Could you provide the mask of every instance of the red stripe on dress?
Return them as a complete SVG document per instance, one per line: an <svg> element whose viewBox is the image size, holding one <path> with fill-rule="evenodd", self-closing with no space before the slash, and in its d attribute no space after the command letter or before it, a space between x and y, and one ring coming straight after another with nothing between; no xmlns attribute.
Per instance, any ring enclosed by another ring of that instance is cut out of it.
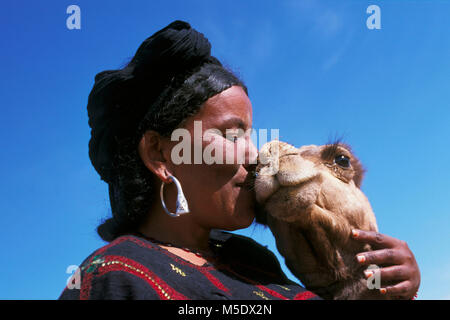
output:
<svg viewBox="0 0 450 320"><path fill-rule="evenodd" d="M317 295L309 291L305 291L297 294L294 298L294 300L307 300L316 297Z"/></svg>
<svg viewBox="0 0 450 320"><path fill-rule="evenodd" d="M265 291L271 295L280 299L287 300L289 299L285 297L279 293L262 285L257 285L255 286L264 291Z"/></svg>
<svg viewBox="0 0 450 320"><path fill-rule="evenodd" d="M82 300L88 300L89 298L92 281L93 277L93 273L91 272L89 273L85 273L85 275L82 281L82 282L80 290L80 294L79 299Z"/></svg>
<svg viewBox="0 0 450 320"><path fill-rule="evenodd" d="M230 293L229 289L222 284L219 279L218 279L209 272L205 270L197 269L199 271L217 288L225 292L226 293L230 294Z"/></svg>
<svg viewBox="0 0 450 320"><path fill-rule="evenodd" d="M110 255L104 257L105 261L99 268L98 271L99 271L97 276L100 276L112 271L121 271L129 273L134 275L146 281L156 292L161 299L166 300L170 299L177 300L188 300L188 298L183 295L172 288L166 283L147 268L135 261L121 256Z"/></svg>

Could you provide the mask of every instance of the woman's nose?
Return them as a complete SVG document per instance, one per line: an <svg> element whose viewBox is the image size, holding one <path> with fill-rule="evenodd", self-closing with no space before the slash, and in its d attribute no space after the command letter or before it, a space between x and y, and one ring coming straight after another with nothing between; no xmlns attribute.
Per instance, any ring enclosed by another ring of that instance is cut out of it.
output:
<svg viewBox="0 0 450 320"><path fill-rule="evenodd" d="M250 139L249 140L247 152L247 155L246 160L244 166L247 170L248 171L254 170L255 166L256 167L258 155L258 151L256 147Z"/></svg>

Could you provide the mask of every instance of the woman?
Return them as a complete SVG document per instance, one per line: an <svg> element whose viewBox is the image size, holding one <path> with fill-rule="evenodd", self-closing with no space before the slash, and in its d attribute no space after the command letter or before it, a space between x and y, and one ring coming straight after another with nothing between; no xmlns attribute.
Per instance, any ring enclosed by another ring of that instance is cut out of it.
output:
<svg viewBox="0 0 450 320"><path fill-rule="evenodd" d="M60 299L320 299L315 294L287 279L273 253L250 239L219 230L235 230L249 226L254 220L254 196L247 184L258 153L247 133L252 126L252 108L246 85L211 56L211 46L206 38L183 21L175 21L144 41L129 64L124 69L100 72L97 76L88 101L89 124L92 129L89 150L90 158L101 179L108 183L111 206L113 216L98 227L99 236L110 243L91 254L80 266L81 287L77 289L78 274L63 292ZM380 298L394 296L409 299L413 297L419 285L420 275L412 253L404 242L385 236L360 231L357 238L380 246L378 250L365 254L365 263L382 265L381 278L391 285L380 291ZM171 136L175 129L193 139L183 140L185 148L180 151L180 141L172 141ZM210 162L203 160L206 150L216 150L209 155L223 161Z"/></svg>

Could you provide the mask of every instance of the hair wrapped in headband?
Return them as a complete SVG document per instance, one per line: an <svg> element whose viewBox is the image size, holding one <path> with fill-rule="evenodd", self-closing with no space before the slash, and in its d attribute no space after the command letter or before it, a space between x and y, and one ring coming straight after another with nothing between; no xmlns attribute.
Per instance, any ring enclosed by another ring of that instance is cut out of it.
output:
<svg viewBox="0 0 450 320"><path fill-rule="evenodd" d="M145 40L138 49L134 57L128 65L122 69L104 71L97 74L95 78L95 83L89 96L87 109L91 131L91 138L89 142L89 156L94 167L104 182L110 182L113 174L113 159L120 141L135 135L140 122L155 103L160 95L169 84L172 78L207 62L220 64L217 59L211 56L211 45L207 39L185 22L177 20L168 25Z"/></svg>

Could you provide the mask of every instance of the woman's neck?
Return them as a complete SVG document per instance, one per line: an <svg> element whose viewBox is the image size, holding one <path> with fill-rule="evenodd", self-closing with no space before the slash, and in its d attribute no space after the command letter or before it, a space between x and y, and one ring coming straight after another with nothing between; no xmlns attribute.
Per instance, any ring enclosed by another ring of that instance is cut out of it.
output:
<svg viewBox="0 0 450 320"><path fill-rule="evenodd" d="M160 242L169 244L175 247L183 248L187 248L193 251L208 253L210 252L209 241L210 228L205 228L195 223L191 213L177 217L170 217L164 212L162 208L153 208L149 214L146 222L140 227L139 232L145 236L156 240Z"/></svg>

